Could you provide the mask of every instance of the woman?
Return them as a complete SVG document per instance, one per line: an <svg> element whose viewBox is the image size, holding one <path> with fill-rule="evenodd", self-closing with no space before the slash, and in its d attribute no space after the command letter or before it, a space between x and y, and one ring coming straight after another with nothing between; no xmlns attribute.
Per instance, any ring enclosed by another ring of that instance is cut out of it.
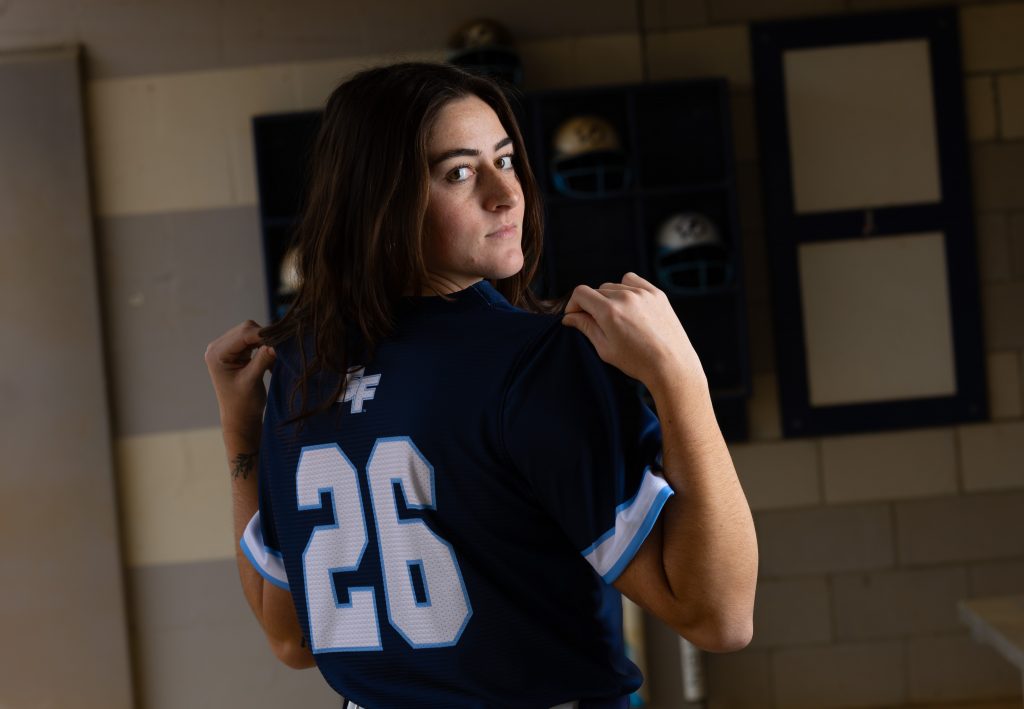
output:
<svg viewBox="0 0 1024 709"><path fill-rule="evenodd" d="M365 71L338 87L328 100L314 151L312 179L296 236L302 285L295 304L281 321L263 330L248 320L209 345L205 358L219 399L225 444L232 467L238 564L245 594L279 658L294 668L316 665L337 692L364 707L622 707L643 679L623 653L617 592L623 593L697 645L713 652L742 648L750 640L757 553L750 513L715 419L704 371L665 294L634 273L595 289L579 285L561 313L529 292L541 251L541 205L519 131L505 97L492 82L444 65L406 64ZM639 400L631 377L652 392L660 420ZM263 389L263 372L272 367L269 399Z"/></svg>

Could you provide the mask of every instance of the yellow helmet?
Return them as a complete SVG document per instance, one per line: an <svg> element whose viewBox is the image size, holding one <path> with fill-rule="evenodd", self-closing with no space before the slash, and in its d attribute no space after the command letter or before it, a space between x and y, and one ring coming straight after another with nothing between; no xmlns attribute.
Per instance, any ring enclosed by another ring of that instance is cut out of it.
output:
<svg viewBox="0 0 1024 709"><path fill-rule="evenodd" d="M512 35L505 26L492 19L478 18L467 22L456 29L449 39L449 49L448 62L473 73L489 77L513 85L519 85L522 81L522 68L520 59L514 49L514 41Z"/></svg>
<svg viewBox="0 0 1024 709"><path fill-rule="evenodd" d="M617 151L623 149L616 129L607 119L596 115L579 115L565 120L556 130L553 141L554 154L559 158L572 157L592 152L613 150Z"/></svg>

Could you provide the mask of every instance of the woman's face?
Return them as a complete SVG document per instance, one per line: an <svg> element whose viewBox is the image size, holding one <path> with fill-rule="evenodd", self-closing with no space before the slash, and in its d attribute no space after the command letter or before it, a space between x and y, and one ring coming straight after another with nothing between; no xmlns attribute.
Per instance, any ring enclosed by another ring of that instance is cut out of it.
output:
<svg viewBox="0 0 1024 709"><path fill-rule="evenodd" d="M504 279L517 273L524 267L521 244L525 197L513 167L513 143L494 111L477 96L452 100L442 108L427 143L430 171L424 254L433 285L441 292L448 293L464 289L483 279Z"/></svg>

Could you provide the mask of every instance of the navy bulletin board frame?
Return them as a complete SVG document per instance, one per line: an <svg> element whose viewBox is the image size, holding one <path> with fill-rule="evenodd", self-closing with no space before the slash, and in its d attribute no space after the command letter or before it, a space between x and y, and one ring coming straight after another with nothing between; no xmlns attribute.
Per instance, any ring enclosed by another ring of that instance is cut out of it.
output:
<svg viewBox="0 0 1024 709"><path fill-rule="evenodd" d="M941 425L983 420L988 417L983 339L980 305L957 12L955 8L930 9L754 23L751 27L751 54L753 62L766 227L771 274L776 360L783 433L785 437L822 435ZM801 244L837 239L904 234L940 231L944 236L956 392L949 396L812 406L809 395L805 332L801 306L798 248ZM793 177L786 110L783 56L787 50L830 47L912 39L927 39L932 85L941 200L934 203L798 214L794 208Z"/></svg>

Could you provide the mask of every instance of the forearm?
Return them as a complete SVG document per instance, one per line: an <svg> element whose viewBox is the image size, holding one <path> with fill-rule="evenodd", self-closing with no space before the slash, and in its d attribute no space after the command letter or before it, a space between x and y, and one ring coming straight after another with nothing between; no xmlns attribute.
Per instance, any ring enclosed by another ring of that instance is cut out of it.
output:
<svg viewBox="0 0 1024 709"><path fill-rule="evenodd" d="M749 640L758 562L756 536L748 504L739 482L727 447L716 420L706 379L702 371L668 367L651 389L662 428L664 476L677 494L670 499L663 513L662 556L666 579L682 613L680 625L693 629L693 633L713 636L710 646L719 645L724 649L744 646Z"/></svg>
<svg viewBox="0 0 1024 709"><path fill-rule="evenodd" d="M257 480L258 446L241 437L225 433L224 440L231 471L232 485L233 523L236 561L244 595L263 629L277 657L286 664L293 668L312 667L315 663L301 633L290 593L271 584L260 575L241 551L240 540L248 523L258 508L258 485Z"/></svg>

